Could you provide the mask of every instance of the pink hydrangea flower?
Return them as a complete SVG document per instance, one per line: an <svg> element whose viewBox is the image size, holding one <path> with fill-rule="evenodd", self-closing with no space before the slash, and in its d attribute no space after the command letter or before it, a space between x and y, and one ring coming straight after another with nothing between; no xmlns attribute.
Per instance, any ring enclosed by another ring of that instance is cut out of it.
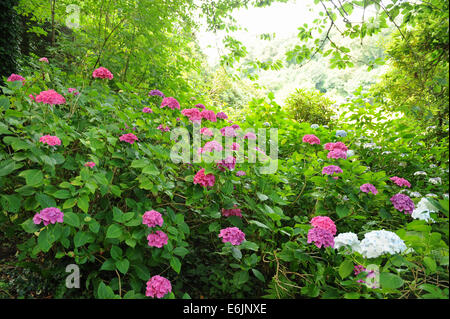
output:
<svg viewBox="0 0 450 319"><path fill-rule="evenodd" d="M214 135L212 131L208 128L204 127L200 129L200 133L206 136L208 136L212 137Z"/></svg>
<svg viewBox="0 0 450 319"><path fill-rule="evenodd" d="M160 248L167 244L168 242L168 235L163 232L158 230L154 233L150 233L147 237L148 243L149 246L154 247Z"/></svg>
<svg viewBox="0 0 450 319"><path fill-rule="evenodd" d="M73 93L74 96L79 95L79 91L78 93L77 89L73 88L68 88L68 93Z"/></svg>
<svg viewBox="0 0 450 319"><path fill-rule="evenodd" d="M223 112L218 112L216 115L217 118L222 119L226 119L229 117Z"/></svg>
<svg viewBox="0 0 450 319"><path fill-rule="evenodd" d="M216 141L214 139L213 141L209 141L205 143L204 147L199 149L199 153L207 153L215 151L222 151L223 149L222 145Z"/></svg>
<svg viewBox="0 0 450 319"><path fill-rule="evenodd" d="M222 242L224 243L229 242L233 245L240 245L245 239L245 235L239 228L235 227L230 227L220 230L219 237L220 238L222 238Z"/></svg>
<svg viewBox="0 0 450 319"><path fill-rule="evenodd" d="M146 287L146 296L148 297L157 298L161 298L172 291L172 287L170 281L167 279L158 275L154 275L156 276L151 277L149 281L147 282Z"/></svg>
<svg viewBox="0 0 450 319"><path fill-rule="evenodd" d="M204 105L199 103L200 104L196 104L195 107L196 107L203 110L206 108Z"/></svg>
<svg viewBox="0 0 450 319"><path fill-rule="evenodd" d="M402 194L398 194L394 195L390 200L394 206L394 208L401 212L403 211L406 214L412 214L415 208L414 202L406 195Z"/></svg>
<svg viewBox="0 0 450 319"><path fill-rule="evenodd" d="M241 128L240 127L240 126L236 124L233 124L231 127L236 130ZM233 121L228 122L231 124L232 122Z"/></svg>
<svg viewBox="0 0 450 319"><path fill-rule="evenodd" d="M45 208L43 209L33 217L33 222L36 224L40 224L42 221L46 227L49 223L54 224L57 222L62 223L63 223L64 213L59 209L55 207L48 207L50 208Z"/></svg>
<svg viewBox="0 0 450 319"><path fill-rule="evenodd" d="M238 151L240 147L241 146L237 143L233 142L231 146L230 145L231 150L233 150Z"/></svg>
<svg viewBox="0 0 450 319"><path fill-rule="evenodd" d="M312 134L306 134L308 135L303 136L302 140L304 143L308 143L312 145L315 144L320 144L320 139L316 136Z"/></svg>
<svg viewBox="0 0 450 319"><path fill-rule="evenodd" d="M203 167L202 169L198 171L194 177L194 184L199 184L203 186L204 187L210 187L214 186L215 182L215 177L213 174L209 174L205 175L205 170Z"/></svg>
<svg viewBox="0 0 450 319"><path fill-rule="evenodd" d="M236 176L238 176L238 177L246 175L246 172L241 170L236 172Z"/></svg>
<svg viewBox="0 0 450 319"><path fill-rule="evenodd" d="M256 136L253 132L248 132L244 135L243 139L256 140L257 137Z"/></svg>
<svg viewBox="0 0 450 319"><path fill-rule="evenodd" d="M40 62L44 62L48 64L49 62L47 58L45 57L43 57L39 59Z"/></svg>
<svg viewBox="0 0 450 319"><path fill-rule="evenodd" d="M95 78L107 79L111 80L113 79L113 75L107 68L103 67L99 67L93 71L92 76Z"/></svg>
<svg viewBox="0 0 450 319"><path fill-rule="evenodd" d="M313 218L312 218L310 222L313 227L316 227L324 229L328 231L333 235L335 235L337 230L336 231L336 226L332 220L329 217L325 216L317 216Z"/></svg>
<svg viewBox="0 0 450 319"><path fill-rule="evenodd" d="M61 141L57 136L45 135L41 137L39 141L45 144L47 144L51 146L57 145L61 145Z"/></svg>
<svg viewBox="0 0 450 319"><path fill-rule="evenodd" d="M242 216L241 209L235 207L237 207L235 204L234 207L231 209L226 209L222 208L222 216L227 217L232 216L236 216L242 218Z"/></svg>
<svg viewBox="0 0 450 319"><path fill-rule="evenodd" d="M217 122L216 115L214 112L215 111L203 109L200 113L201 117L212 122Z"/></svg>
<svg viewBox="0 0 450 319"><path fill-rule="evenodd" d="M375 195L379 192L378 191L375 187L375 186L369 183L367 183L360 186L360 190L363 192L368 193L370 192Z"/></svg>
<svg viewBox="0 0 450 319"><path fill-rule="evenodd" d="M148 107L144 107L142 110L143 113L153 113L152 109Z"/></svg>
<svg viewBox="0 0 450 319"><path fill-rule="evenodd" d="M356 276L362 272L365 272L367 269L362 265L358 265L354 266L354 275Z"/></svg>
<svg viewBox="0 0 450 319"><path fill-rule="evenodd" d="M326 143L324 146L325 149L330 151L339 150L344 151L342 152L347 152L348 150L347 146L343 143L341 142L337 142L335 143Z"/></svg>
<svg viewBox="0 0 450 319"><path fill-rule="evenodd" d="M83 165L86 167L91 167L91 168L97 165L93 162L87 162Z"/></svg>
<svg viewBox="0 0 450 319"><path fill-rule="evenodd" d="M343 172L341 168L338 166L334 165L330 165L325 167L322 169L322 174L332 175L336 173L336 174L341 173Z"/></svg>
<svg viewBox="0 0 450 319"><path fill-rule="evenodd" d="M137 136L132 133L128 133L119 137L119 140L122 141L132 144L136 141L138 140Z"/></svg>
<svg viewBox="0 0 450 319"><path fill-rule="evenodd" d="M196 108L193 108L189 109L184 109L181 111L182 115L186 116L190 119L189 120L195 123L200 123L202 119L201 112Z"/></svg>
<svg viewBox="0 0 450 319"><path fill-rule="evenodd" d="M222 128L221 127L220 131L223 136L230 137L236 137L237 135L237 134L234 129L230 126Z"/></svg>
<svg viewBox="0 0 450 319"><path fill-rule="evenodd" d="M402 178L395 176L393 177L391 177L390 180L394 182L396 184L401 187L405 187L403 186L410 188L411 186L410 182L403 178Z"/></svg>
<svg viewBox="0 0 450 319"><path fill-rule="evenodd" d="M231 171L234 170L236 163L236 158L232 156L228 156L228 157L223 160L222 160L217 163L217 168L218 166L219 170L224 171L227 169Z"/></svg>
<svg viewBox="0 0 450 319"><path fill-rule="evenodd" d="M334 149L328 153L327 158L340 159L346 159L347 157L347 152L339 149Z"/></svg>
<svg viewBox="0 0 450 319"><path fill-rule="evenodd" d="M36 97L35 100L37 102L53 105L55 105L64 104L66 101L64 97L55 91L51 89L49 90L40 92Z"/></svg>
<svg viewBox="0 0 450 319"><path fill-rule="evenodd" d="M170 131L170 127L168 126L164 126L161 124L156 128L158 129L162 132L166 132Z"/></svg>
<svg viewBox="0 0 450 319"><path fill-rule="evenodd" d="M164 97L161 103L161 108L167 106L171 109L180 109L180 105L178 101L175 98L171 97Z"/></svg>
<svg viewBox="0 0 450 319"><path fill-rule="evenodd" d="M160 91L156 89L152 90L147 94L150 96L159 96L164 98L165 97L163 93Z"/></svg>
<svg viewBox="0 0 450 319"><path fill-rule="evenodd" d="M10 75L7 79L8 82L21 81L22 81L22 85L26 84L25 83L25 78L17 74L14 74L14 73Z"/></svg>
<svg viewBox="0 0 450 319"><path fill-rule="evenodd" d="M158 211L152 210L150 211L146 211L143 216L143 224L148 226L149 227L156 227L157 225L162 226L163 224L163 220L162 216Z"/></svg>
<svg viewBox="0 0 450 319"><path fill-rule="evenodd" d="M317 227L313 227L315 228L311 228L308 232L308 236L307 243L313 243L319 248L324 247L334 247L334 238L332 233L325 229Z"/></svg>

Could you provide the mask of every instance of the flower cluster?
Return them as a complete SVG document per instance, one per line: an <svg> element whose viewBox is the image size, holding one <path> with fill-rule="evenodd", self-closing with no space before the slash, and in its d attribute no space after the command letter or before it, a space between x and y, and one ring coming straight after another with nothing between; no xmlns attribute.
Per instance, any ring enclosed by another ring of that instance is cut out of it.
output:
<svg viewBox="0 0 450 319"><path fill-rule="evenodd" d="M99 67L93 71L92 76L95 78L107 79L111 80L113 79L113 75L107 68L103 67Z"/></svg>
<svg viewBox="0 0 450 319"><path fill-rule="evenodd" d="M202 119L201 112L196 108L193 108L189 109L183 109L181 112L181 114L188 117L190 121L194 122L195 123L200 123Z"/></svg>
<svg viewBox="0 0 450 319"><path fill-rule="evenodd" d="M142 110L143 113L153 113L153 110L152 109L148 107L144 107Z"/></svg>
<svg viewBox="0 0 450 319"><path fill-rule="evenodd" d="M362 185L361 184L360 189L361 191L366 193L370 193L370 192L374 195L375 195L379 192L378 191L375 186L369 183L367 183Z"/></svg>
<svg viewBox="0 0 450 319"><path fill-rule="evenodd" d="M43 57L39 59L40 62L44 62L48 64L49 62L48 58L44 57Z"/></svg>
<svg viewBox="0 0 450 319"><path fill-rule="evenodd" d="M49 90L40 92L35 98L35 101L38 102L47 104L51 105L55 105L64 104L66 101L64 97L55 91L51 89Z"/></svg>
<svg viewBox="0 0 450 319"><path fill-rule="evenodd" d="M316 227L312 227L308 232L308 236L307 243L314 243L318 248L325 247L334 247L334 238L332 234L328 231L322 228Z"/></svg>
<svg viewBox="0 0 450 319"><path fill-rule="evenodd" d="M25 78L17 74L14 74L14 73L10 75L7 79L8 82L21 81L22 81L22 85L26 84L25 83Z"/></svg>
<svg viewBox="0 0 450 319"><path fill-rule="evenodd" d="M205 176L205 170L203 167L202 169L198 171L194 177L194 184L199 184L203 186L204 187L210 187L214 186L215 182L215 176L212 174L206 174Z"/></svg>
<svg viewBox="0 0 450 319"><path fill-rule="evenodd" d="M200 104L196 104L195 107L203 110L206 108L203 104L199 103Z"/></svg>
<svg viewBox="0 0 450 319"><path fill-rule="evenodd" d="M335 135L337 136L335 137L345 137L347 136L347 132L344 130L337 130Z"/></svg>
<svg viewBox="0 0 450 319"><path fill-rule="evenodd" d="M139 139L132 133L128 133L119 137L119 140L122 141L132 144Z"/></svg>
<svg viewBox="0 0 450 319"><path fill-rule="evenodd" d="M375 258L384 254L395 254L404 252L407 248L404 242L400 238L399 236L392 232L384 230L376 230L365 234L364 238L361 242L359 251L363 256L365 258Z"/></svg>
<svg viewBox="0 0 450 319"><path fill-rule="evenodd" d="M330 165L325 167L322 169L322 174L331 175L341 173L343 172L341 168L338 166L334 165Z"/></svg>
<svg viewBox="0 0 450 319"><path fill-rule="evenodd" d="M70 93L74 95L74 96L79 95L79 91L78 93L77 89L73 88L68 88L68 93Z"/></svg>
<svg viewBox="0 0 450 319"><path fill-rule="evenodd" d="M51 146L57 145L61 145L61 141L57 136L45 135L41 137L39 141L45 144L47 144Z"/></svg>
<svg viewBox="0 0 450 319"><path fill-rule="evenodd" d="M360 242L356 234L351 232L345 232L347 233L342 233L335 237L334 240L335 244L334 248L337 249L341 247L348 247L353 251L359 251L360 247Z"/></svg>
<svg viewBox="0 0 450 319"><path fill-rule="evenodd" d="M163 224L163 220L162 216L159 212L154 210L149 210L151 211L146 211L143 216L143 224L146 225L151 228L154 227L158 226L156 225L162 226Z"/></svg>
<svg viewBox="0 0 450 319"><path fill-rule="evenodd" d="M241 176L245 176L246 174L246 172L241 170L236 172L236 176L240 177Z"/></svg>
<svg viewBox="0 0 450 319"><path fill-rule="evenodd" d="M178 101L175 98L171 97L164 97L161 103L161 106L159 107L163 108L166 106L173 110L174 109L180 109L180 105Z"/></svg>
<svg viewBox="0 0 450 319"><path fill-rule="evenodd" d="M230 137L236 137L237 135L236 131L235 130L232 126L228 126L220 129L220 131L223 136Z"/></svg>
<svg viewBox="0 0 450 319"><path fill-rule="evenodd" d="M223 112L218 112L216 115L217 118L222 119L226 119L229 117Z"/></svg>
<svg viewBox="0 0 450 319"><path fill-rule="evenodd" d="M329 232L334 236L336 233L336 226L335 224L329 217L325 216L317 216L313 218L312 218L310 222L310 224L314 227L321 228L328 231Z"/></svg>
<svg viewBox="0 0 450 319"><path fill-rule="evenodd" d="M95 163L91 161L92 162L87 162L83 165L86 167L91 167L91 168L97 165Z"/></svg>
<svg viewBox="0 0 450 319"><path fill-rule="evenodd" d="M320 144L320 139L316 136L312 134L308 134L303 136L302 140L304 143L308 143L312 145L315 144Z"/></svg>
<svg viewBox="0 0 450 319"><path fill-rule="evenodd" d="M256 140L257 137L256 136L253 132L247 132L243 137L243 139L254 140Z"/></svg>
<svg viewBox="0 0 450 319"><path fill-rule="evenodd" d="M208 120L212 122L217 122L216 114L213 112L215 111L203 109L200 113L201 117L204 119Z"/></svg>
<svg viewBox="0 0 450 319"><path fill-rule="evenodd" d="M42 221L46 227L49 223L54 224L57 222L62 223L63 223L64 213L59 209L55 207L49 207L42 209L38 214L37 212L33 218L33 219L34 224L40 224Z"/></svg>
<svg viewBox="0 0 450 319"><path fill-rule="evenodd" d="M220 238L222 238L222 242L224 243L229 242L233 245L240 245L245 239L245 235L239 228L235 227L230 227L220 230L219 237Z"/></svg>
<svg viewBox="0 0 450 319"><path fill-rule="evenodd" d="M168 242L168 236L163 232L159 230L154 233L150 233L147 237L148 243L149 246L154 247L160 248L167 244Z"/></svg>
<svg viewBox="0 0 450 319"><path fill-rule="evenodd" d="M156 275L152 277L151 277L149 281L147 282L146 287L146 296L154 298L161 298L172 291L172 287L170 281L162 276Z"/></svg>
<svg viewBox="0 0 450 319"><path fill-rule="evenodd" d="M389 179L399 186L402 187L404 186L410 188L411 186L411 184L406 179L395 176L393 177L392 177Z"/></svg>
<svg viewBox="0 0 450 319"><path fill-rule="evenodd" d="M156 89L151 90L148 94L150 96L159 96L164 98L165 96L162 92Z"/></svg>
<svg viewBox="0 0 450 319"><path fill-rule="evenodd" d="M347 159L347 152L339 149L334 149L327 154L327 158L340 159Z"/></svg>
<svg viewBox="0 0 450 319"><path fill-rule="evenodd" d="M435 207L427 198L423 197L419 202L416 207L413 211L411 216L415 219L424 220L428 222L429 221L433 222L434 220L430 217L430 213L438 212L438 208Z"/></svg>
<svg viewBox="0 0 450 319"><path fill-rule="evenodd" d="M226 209L222 208L221 213L222 211L222 216L226 217L233 216L237 216L242 218L242 216L241 209L237 208L236 207L238 206L234 205L233 209Z"/></svg>
<svg viewBox="0 0 450 319"><path fill-rule="evenodd" d="M396 209L401 212L402 211L406 214L412 214L412 213L415 208L414 202L406 195L402 194L399 193L390 198L390 200Z"/></svg>
<svg viewBox="0 0 450 319"><path fill-rule="evenodd" d="M340 142L335 142L337 143L327 143L324 145L324 149L331 151L338 150L344 151L344 152L348 151L348 149L346 145L344 143Z"/></svg>
<svg viewBox="0 0 450 319"><path fill-rule="evenodd" d="M211 130L211 129L204 127L200 129L200 133L206 136L212 137L214 135L212 131Z"/></svg>
<svg viewBox="0 0 450 319"><path fill-rule="evenodd" d="M212 140L214 141L210 141L206 142L203 148L200 148L198 152L201 154L205 153L209 153L215 151L222 151L223 149L222 145L216 141Z"/></svg>
<svg viewBox="0 0 450 319"><path fill-rule="evenodd" d="M218 166L219 170L224 171L227 169L231 171L234 170L236 163L236 158L232 156L228 156L228 157L223 160L222 160L217 163L217 168Z"/></svg>
<svg viewBox="0 0 450 319"><path fill-rule="evenodd" d="M169 126L165 126L161 124L156 128L162 132L166 132L170 131L170 127Z"/></svg>

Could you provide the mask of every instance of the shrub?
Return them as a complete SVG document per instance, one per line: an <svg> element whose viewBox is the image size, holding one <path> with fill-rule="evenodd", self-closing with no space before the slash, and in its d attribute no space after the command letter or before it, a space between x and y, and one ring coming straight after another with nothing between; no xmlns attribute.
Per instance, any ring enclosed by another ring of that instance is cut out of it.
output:
<svg viewBox="0 0 450 319"><path fill-rule="evenodd" d="M296 92L291 94L286 100L286 104L285 108L291 117L300 122L307 122L317 124L327 125L330 121L333 112L331 106L334 102L327 98L323 94L318 91L309 91L302 89L297 89Z"/></svg>

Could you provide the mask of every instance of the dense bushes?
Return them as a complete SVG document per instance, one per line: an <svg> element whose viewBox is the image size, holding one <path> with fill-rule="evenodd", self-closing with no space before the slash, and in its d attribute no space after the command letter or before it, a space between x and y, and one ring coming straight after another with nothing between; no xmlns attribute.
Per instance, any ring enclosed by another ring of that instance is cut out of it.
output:
<svg viewBox="0 0 450 319"><path fill-rule="evenodd" d="M302 89L298 89L286 99L286 108L291 117L298 121L320 124L324 125L328 124L333 114L331 107L333 102L327 98L321 93L317 91L309 91Z"/></svg>
<svg viewBox="0 0 450 319"><path fill-rule="evenodd" d="M115 92L108 87L108 79L93 79L89 86L80 74L71 84L49 60L35 61L39 68L25 75L25 81L8 82L0 99L0 144L1 233L18 243L18 260L23 268L31 260L43 276L60 275L68 264L77 264L80 268L82 291L67 289L63 279L55 289L54 297L141 298L201 298L290 297L353 298L448 298L448 147L448 140L432 140L425 134L419 134L403 119L384 119L362 93L346 105L353 113L344 113L333 129L318 124L291 120L270 94L268 99L254 99L233 124L218 110L175 97L164 100L160 91L138 95L132 86L115 81L121 91ZM202 162L174 163L169 150L179 141L172 133L177 128L187 129L192 138L199 117L204 128L222 129L221 135L212 137L203 129L202 153L209 148L221 149L223 135L233 136L248 158L260 128L278 128L278 139L268 133L266 143L257 143L262 159L273 155L268 146L276 145L279 157L254 163L225 160L218 165L203 158ZM260 168L268 163L278 164L274 174L262 174ZM379 279L378 287L364 285L373 276ZM94 73L99 77L113 77L105 70ZM391 244L386 249L376 240L385 240ZM341 244L350 238L354 241L349 247ZM407 182L398 183L394 176L405 178ZM414 204L414 211L402 211Z"/></svg>

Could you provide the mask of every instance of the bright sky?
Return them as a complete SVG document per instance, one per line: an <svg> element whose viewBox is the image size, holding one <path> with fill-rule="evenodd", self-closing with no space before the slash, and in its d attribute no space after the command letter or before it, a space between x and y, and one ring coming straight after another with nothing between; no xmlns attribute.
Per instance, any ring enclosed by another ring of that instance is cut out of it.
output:
<svg viewBox="0 0 450 319"><path fill-rule="evenodd" d="M297 28L305 23L311 24L314 19L318 17L319 7L314 5L313 0L292 0L286 3L273 3L270 7L260 8L253 8L236 10L233 14L238 23L244 30L233 33L234 37L246 44L246 39L258 37L260 34L269 33L276 33L276 38L283 38L297 31ZM221 42L226 33L222 32L215 34L202 31L198 35L199 43L204 53L208 56L210 64L216 64L220 51L222 47ZM313 8L316 13L311 11Z"/></svg>

